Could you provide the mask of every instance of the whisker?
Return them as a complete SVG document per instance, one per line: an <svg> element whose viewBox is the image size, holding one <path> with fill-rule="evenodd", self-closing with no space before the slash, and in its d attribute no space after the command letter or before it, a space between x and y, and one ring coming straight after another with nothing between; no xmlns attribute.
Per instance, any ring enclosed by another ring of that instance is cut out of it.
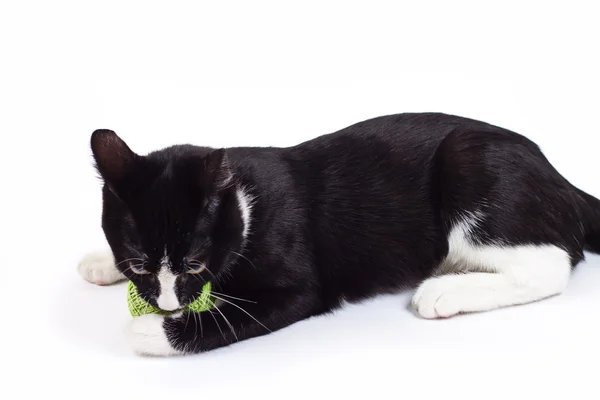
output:
<svg viewBox="0 0 600 400"><path fill-rule="evenodd" d="M212 277L214 282L217 284L218 284L218 281L216 277L208 267L208 266L205 265L206 271L209 272Z"/></svg>
<svg viewBox="0 0 600 400"><path fill-rule="evenodd" d="M241 254L234 251L232 251L230 250L231 253L238 255L238 256L243 258L249 262L256 270L257 268L252 261L251 261L245 256Z"/></svg>
<svg viewBox="0 0 600 400"><path fill-rule="evenodd" d="M211 293L215 293L219 295L224 296L231 299L243 301L255 304L258 302L250 300L237 297L214 291L215 290L211 290Z"/></svg>
<svg viewBox="0 0 600 400"><path fill-rule="evenodd" d="M240 341L239 340L233 328L233 327L229 321L224 315L215 303L211 301L212 304L216 309L219 313L224 319L230 328L230 329L236 340L236 341Z"/></svg>
<svg viewBox="0 0 600 400"><path fill-rule="evenodd" d="M200 279L202 279L202 281L205 285L207 283L205 279L203 278L198 274L191 274L194 278L200 282Z"/></svg>
<svg viewBox="0 0 600 400"><path fill-rule="evenodd" d="M136 254L140 257L142 257L145 255L137 249L133 247L127 243L125 243L124 246L131 252Z"/></svg>
<svg viewBox="0 0 600 400"><path fill-rule="evenodd" d="M212 317L214 320L224 340L228 343L230 342L225 338L225 337L221 328L220 327L216 318L212 312L209 312Z"/></svg>
<svg viewBox="0 0 600 400"><path fill-rule="evenodd" d="M137 257L135 258L131 258L127 259L115 264L115 268L116 267L121 264L130 261L139 261L144 262L145 260L141 258L137 258Z"/></svg>
<svg viewBox="0 0 600 400"><path fill-rule="evenodd" d="M151 304L147 301L145 301L145 306L143 314L146 314L148 309L150 305Z"/></svg>
<svg viewBox="0 0 600 400"><path fill-rule="evenodd" d="M194 322L195 332L194 337L197 337L197 328L198 322L196 318L196 313L194 312L189 312L192 313L194 318Z"/></svg>
<svg viewBox="0 0 600 400"><path fill-rule="evenodd" d="M125 274L125 272L129 271L131 268L132 267L129 267L127 268L120 273Z"/></svg>
<svg viewBox="0 0 600 400"><path fill-rule="evenodd" d="M136 267L143 266L143 264L133 264L129 266L129 267L122 271L123 275L126 271L128 271L132 269L132 267Z"/></svg>
<svg viewBox="0 0 600 400"><path fill-rule="evenodd" d="M212 296L237 308L244 312L246 314L259 324L270 332L273 332L253 316L248 312L241 307L234 303L227 300L216 295L214 295Z"/></svg>
<svg viewBox="0 0 600 400"><path fill-rule="evenodd" d="M199 323L201 332L201 336L203 339L203 325L201 317L202 317L202 312L198 313L194 312L195 326L196 328L195 332L195 336L197 336L197 327L199 321ZM193 277L200 282L200 278L206 284L206 280L200 276L196 274L192 274ZM196 314L198 314L198 319L196 319Z"/></svg>
<svg viewBox="0 0 600 400"><path fill-rule="evenodd" d="M184 333L187 330L187 326L189 321L189 317L191 312L190 313L189 311L186 319L186 323L184 327Z"/></svg>
<svg viewBox="0 0 600 400"><path fill-rule="evenodd" d="M201 317L202 317L202 313L198 313L198 316L200 324L201 334L201 338L203 338L203 327Z"/></svg>
<svg viewBox="0 0 600 400"><path fill-rule="evenodd" d="M190 259L189 261L190 265L194 266L203 265L205 268L207 272L209 272L213 279L216 285L217 284L218 286L218 281L215 275L210 270L206 264L207 263L202 263L195 259Z"/></svg>

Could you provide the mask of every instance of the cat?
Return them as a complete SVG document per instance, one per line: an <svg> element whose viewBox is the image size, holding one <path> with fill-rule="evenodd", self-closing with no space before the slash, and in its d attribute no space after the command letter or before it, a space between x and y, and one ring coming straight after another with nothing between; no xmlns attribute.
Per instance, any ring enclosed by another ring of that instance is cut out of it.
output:
<svg viewBox="0 0 600 400"><path fill-rule="evenodd" d="M430 320L530 303L561 294L567 286L572 268L584 259L584 251L600 252L600 201L570 184L550 163L535 143L520 134L481 121L440 113L407 113L372 118L287 148L211 148L193 145L176 145L143 155L136 154L113 130L96 129L90 138L94 164L103 184L102 228L111 251L89 255L79 265L80 272L88 281L103 285L131 279L147 302L165 311L180 310L198 296L205 282L211 281L216 306L212 311L194 314L182 310L172 316L146 315L132 319L127 336L135 354L166 356L201 353L276 331L308 318L332 312L347 302L351 303L416 287L412 305L417 315Z"/></svg>

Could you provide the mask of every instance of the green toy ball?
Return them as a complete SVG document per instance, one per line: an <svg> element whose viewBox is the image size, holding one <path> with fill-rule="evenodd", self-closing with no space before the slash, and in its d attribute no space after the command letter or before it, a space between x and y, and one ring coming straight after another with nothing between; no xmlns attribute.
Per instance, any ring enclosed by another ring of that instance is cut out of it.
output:
<svg viewBox="0 0 600 400"><path fill-rule="evenodd" d="M214 302L211 296L211 283L207 282L203 287L201 295L193 302L182 309L171 311L163 311L153 306L144 300L139 294L135 285L130 280L128 287L127 299L129 311L133 317L149 314L171 315L177 312L186 310L196 312L202 312L210 310L214 306Z"/></svg>

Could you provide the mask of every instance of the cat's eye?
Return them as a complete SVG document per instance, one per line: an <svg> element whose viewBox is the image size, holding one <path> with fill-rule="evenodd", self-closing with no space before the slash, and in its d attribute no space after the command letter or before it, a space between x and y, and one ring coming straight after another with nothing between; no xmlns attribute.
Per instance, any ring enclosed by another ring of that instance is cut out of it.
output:
<svg viewBox="0 0 600 400"><path fill-rule="evenodd" d="M198 274L202 272L206 269L206 265L205 263L195 262L190 262L186 263L186 273L191 274Z"/></svg>
<svg viewBox="0 0 600 400"><path fill-rule="evenodd" d="M150 272L146 270L146 266L149 264L146 262L132 262L134 263L130 263L130 270L136 274L141 275L149 274Z"/></svg>

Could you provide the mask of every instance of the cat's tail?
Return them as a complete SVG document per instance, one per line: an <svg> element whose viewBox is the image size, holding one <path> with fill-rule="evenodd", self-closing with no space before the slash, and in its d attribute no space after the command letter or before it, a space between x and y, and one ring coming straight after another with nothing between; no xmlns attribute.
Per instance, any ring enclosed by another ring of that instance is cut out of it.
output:
<svg viewBox="0 0 600 400"><path fill-rule="evenodd" d="M580 197L584 200L583 207L583 219L582 223L585 231L585 249L593 253L600 254L600 200L578 189L576 189Z"/></svg>

